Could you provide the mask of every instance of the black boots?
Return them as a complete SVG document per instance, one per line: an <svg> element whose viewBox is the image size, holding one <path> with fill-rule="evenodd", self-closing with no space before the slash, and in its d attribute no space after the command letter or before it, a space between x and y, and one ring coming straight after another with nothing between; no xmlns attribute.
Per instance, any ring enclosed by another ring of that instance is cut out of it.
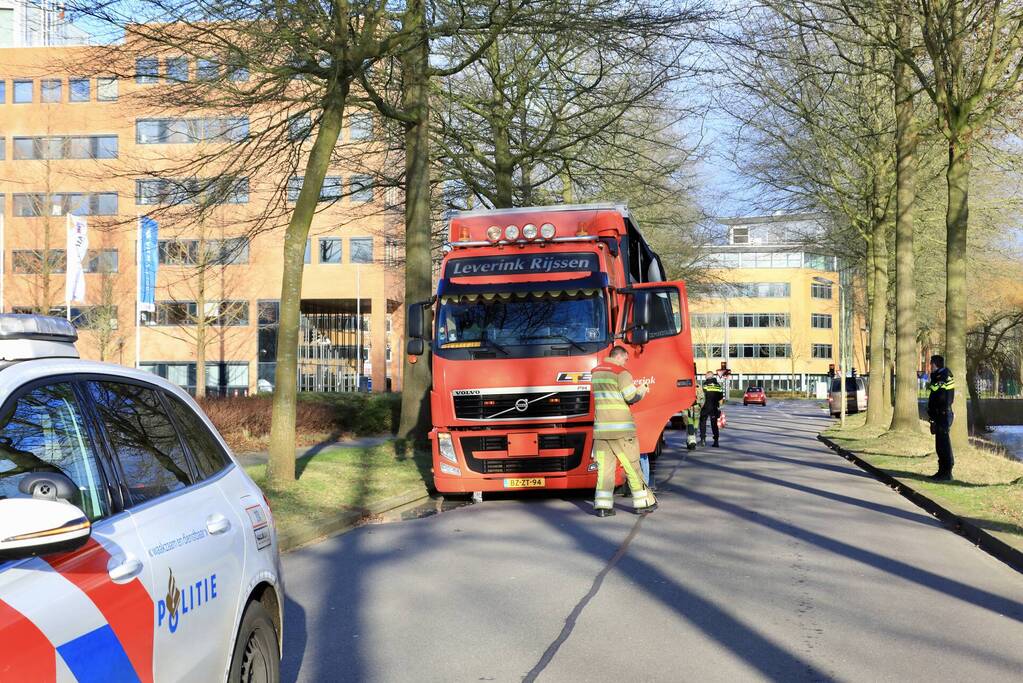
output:
<svg viewBox="0 0 1023 683"><path fill-rule="evenodd" d="M595 516L602 518L613 516L617 513L614 509L605 509L601 508L595 510Z"/></svg>
<svg viewBox="0 0 1023 683"><path fill-rule="evenodd" d="M951 473L943 473L945 472L939 472L929 477L932 481L941 482L946 482L954 480Z"/></svg>
<svg viewBox="0 0 1023 683"><path fill-rule="evenodd" d="M712 444L712 447L719 447L719 443L718 440L715 439Z"/></svg>

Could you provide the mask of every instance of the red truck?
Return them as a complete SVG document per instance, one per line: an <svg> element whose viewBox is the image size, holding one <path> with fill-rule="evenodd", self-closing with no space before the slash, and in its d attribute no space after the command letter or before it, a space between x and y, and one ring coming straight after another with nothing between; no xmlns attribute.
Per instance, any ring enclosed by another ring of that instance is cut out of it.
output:
<svg viewBox="0 0 1023 683"><path fill-rule="evenodd" d="M597 204L462 212L453 215L436 294L430 301L414 303L408 307L408 354L416 356L431 352L433 385L431 390L433 471L436 490L446 493L476 493L528 489L594 488L597 468L590 457L593 419L589 382L591 370L618 342L631 352L627 366L636 381L650 380L649 395L633 407L642 452L655 452L669 417L695 402L695 375L685 284L666 280L662 263L643 237L625 205Z"/></svg>

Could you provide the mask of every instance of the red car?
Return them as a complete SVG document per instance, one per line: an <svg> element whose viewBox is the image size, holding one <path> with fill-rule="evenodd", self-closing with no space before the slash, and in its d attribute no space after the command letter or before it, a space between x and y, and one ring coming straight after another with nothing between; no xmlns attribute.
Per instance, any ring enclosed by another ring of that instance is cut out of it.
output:
<svg viewBox="0 0 1023 683"><path fill-rule="evenodd" d="M743 397L743 405L748 405L752 403L766 406L766 394L762 387L749 386L746 390Z"/></svg>

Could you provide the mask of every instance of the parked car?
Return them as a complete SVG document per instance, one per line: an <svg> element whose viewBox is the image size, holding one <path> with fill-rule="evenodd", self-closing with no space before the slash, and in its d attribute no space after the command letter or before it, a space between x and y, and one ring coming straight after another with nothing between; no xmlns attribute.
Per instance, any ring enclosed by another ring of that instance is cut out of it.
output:
<svg viewBox="0 0 1023 683"><path fill-rule="evenodd" d="M3 680L278 681L284 596L276 535L268 501L232 456L218 432L186 392L153 374L113 365L78 360L76 329L64 319L27 315L0 315L0 653Z"/></svg>
<svg viewBox="0 0 1023 683"><path fill-rule="evenodd" d="M866 390L866 382L864 377L845 377L846 401L846 414L851 414L867 410L868 396ZM841 410L841 378L833 378L828 399L830 413L834 417L839 417Z"/></svg>
<svg viewBox="0 0 1023 683"><path fill-rule="evenodd" d="M743 397L743 406L748 405L752 403L766 406L767 401L765 392L763 387L755 386L749 386L746 390Z"/></svg>

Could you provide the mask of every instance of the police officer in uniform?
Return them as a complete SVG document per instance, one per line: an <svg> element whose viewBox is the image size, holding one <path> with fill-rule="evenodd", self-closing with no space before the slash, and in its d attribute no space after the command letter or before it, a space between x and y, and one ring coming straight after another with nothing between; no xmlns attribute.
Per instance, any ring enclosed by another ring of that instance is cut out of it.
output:
<svg viewBox="0 0 1023 683"><path fill-rule="evenodd" d="M703 385L704 399L700 412L700 446L706 446L706 424L709 417L710 419L713 436L712 446L719 447L719 430L718 419L720 415L720 405L724 397L723 390L713 372L708 371Z"/></svg>
<svg viewBox="0 0 1023 683"><path fill-rule="evenodd" d="M642 477L636 428L629 405L642 399L650 388L646 383L637 388L630 373L624 367L629 354L624 347L614 346L609 357L591 371L591 384L595 418L594 427L593 456L598 466L598 478L594 502L595 514L600 517L614 516L613 502L616 463L622 463L632 494L634 511L640 514L652 512L657 506L656 499Z"/></svg>
<svg viewBox="0 0 1023 683"><path fill-rule="evenodd" d="M929 396L927 409L931 432L935 437L935 446L938 459L938 471L931 478L937 481L951 481L954 459L949 433L954 417L952 407L954 399L955 384L951 373L945 366L944 358L940 355L933 355L930 360L930 379L928 384Z"/></svg>

